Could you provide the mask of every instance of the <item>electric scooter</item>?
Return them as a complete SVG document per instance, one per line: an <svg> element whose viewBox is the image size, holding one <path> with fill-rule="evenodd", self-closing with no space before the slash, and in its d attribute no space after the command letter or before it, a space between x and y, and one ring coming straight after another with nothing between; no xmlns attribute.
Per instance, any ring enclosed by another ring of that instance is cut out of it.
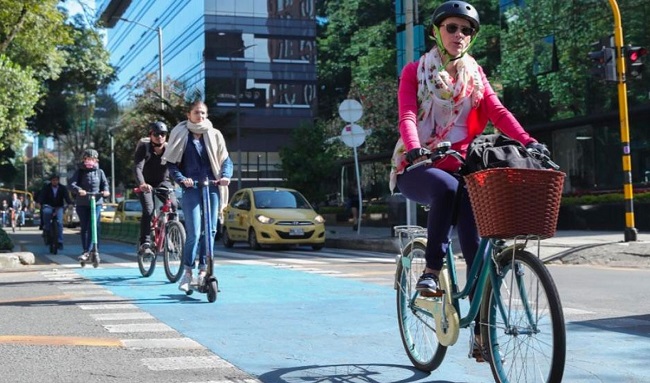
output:
<svg viewBox="0 0 650 383"><path fill-rule="evenodd" d="M207 294L208 301L212 303L216 300L218 291L218 283L217 279L214 275L213 255L214 235L211 230L210 202L209 191L210 181L206 178L199 186L202 190L202 211L203 231L202 233L207 266L206 274L201 285L198 285L198 279L196 284L190 282L190 289L185 293L190 296L194 290Z"/></svg>
<svg viewBox="0 0 650 383"><path fill-rule="evenodd" d="M91 220L90 226L91 230L91 248L89 252L89 256L87 260L79 259L81 267L85 267L87 261L88 262L92 263L93 267L97 268L100 262L100 257L98 249L97 230L96 198L94 198L102 193L87 193L90 202Z"/></svg>

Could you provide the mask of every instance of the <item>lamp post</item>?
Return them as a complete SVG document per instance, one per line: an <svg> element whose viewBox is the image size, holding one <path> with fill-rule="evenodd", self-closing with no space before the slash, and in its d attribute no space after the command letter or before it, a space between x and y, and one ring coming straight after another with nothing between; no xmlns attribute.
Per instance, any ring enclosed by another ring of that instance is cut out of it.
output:
<svg viewBox="0 0 650 383"><path fill-rule="evenodd" d="M115 127L111 128L110 128L108 132L110 137L111 161L111 202L114 203L116 202L115 195L115 167L114 144L114 131Z"/></svg>
<svg viewBox="0 0 650 383"><path fill-rule="evenodd" d="M229 61L231 68L235 75L235 87L236 109L236 128L237 146L238 176L238 189L242 189L242 169L241 146L241 138L240 115L240 96L239 73L239 69L235 69L232 62L232 55L238 52L242 52L252 47L256 46L256 44L252 44L230 52Z"/></svg>
<svg viewBox="0 0 650 383"><path fill-rule="evenodd" d="M152 31L156 31L158 38L159 62L159 86L161 105L161 109L164 109L164 88L163 65L163 50L162 29L160 26L156 28L151 27L141 23L124 18L120 18L120 20L138 25L143 27Z"/></svg>

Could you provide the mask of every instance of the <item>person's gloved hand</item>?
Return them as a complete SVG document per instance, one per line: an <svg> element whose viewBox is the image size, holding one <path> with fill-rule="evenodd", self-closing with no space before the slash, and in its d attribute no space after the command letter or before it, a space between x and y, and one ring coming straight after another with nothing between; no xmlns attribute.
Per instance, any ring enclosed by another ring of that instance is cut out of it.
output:
<svg viewBox="0 0 650 383"><path fill-rule="evenodd" d="M531 151L535 151L544 155L548 157L550 157L550 152L546 146L547 145L537 142L532 142L528 144L527 143L526 147L529 152Z"/></svg>
<svg viewBox="0 0 650 383"><path fill-rule="evenodd" d="M406 160L407 160L409 164L411 164L415 163L415 160L424 156L428 156L431 152L431 151L425 148L414 148L416 149L412 149L406 153Z"/></svg>

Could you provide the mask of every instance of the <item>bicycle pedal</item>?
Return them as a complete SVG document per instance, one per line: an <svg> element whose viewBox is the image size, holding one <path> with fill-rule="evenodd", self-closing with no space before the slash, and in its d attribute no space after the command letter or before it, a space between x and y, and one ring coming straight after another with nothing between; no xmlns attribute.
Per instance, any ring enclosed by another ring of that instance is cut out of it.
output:
<svg viewBox="0 0 650 383"><path fill-rule="evenodd" d="M441 297L444 295L444 291L442 290L436 290L435 292L427 290L423 291L420 291L420 296L425 297Z"/></svg>

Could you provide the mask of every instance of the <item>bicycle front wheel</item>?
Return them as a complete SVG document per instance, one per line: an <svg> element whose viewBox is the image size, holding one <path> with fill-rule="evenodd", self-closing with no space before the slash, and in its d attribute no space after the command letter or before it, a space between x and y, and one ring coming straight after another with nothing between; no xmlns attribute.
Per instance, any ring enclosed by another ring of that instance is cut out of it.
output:
<svg viewBox="0 0 650 383"><path fill-rule="evenodd" d="M501 383L524 382L561 382L566 358L566 330L560 298L550 273L539 258L530 252L520 249L513 251L509 249L496 256L496 264L499 269L496 287L489 278L484 293L481 310L481 335L495 381Z"/></svg>
<svg viewBox="0 0 650 383"><path fill-rule="evenodd" d="M415 289L418 280L425 268L426 262L424 257L425 251L425 245L420 242L411 242L404 248L403 255L397 265L396 277L397 303L397 314L402 342L406 352L413 365L419 370L427 372L435 370L441 363L446 353L447 347L439 344L436 334L435 321L432 315L418 306L417 301L419 295Z"/></svg>
<svg viewBox="0 0 650 383"><path fill-rule="evenodd" d="M143 277L148 277L152 275L155 269L156 261L156 256L155 249L149 249L145 251L138 251L137 257L139 269Z"/></svg>
<svg viewBox="0 0 650 383"><path fill-rule="evenodd" d="M186 233L182 224L177 221L171 221L167 223L164 244L164 266L166 275L169 281L173 283L179 280L183 271L182 256L183 258L183 250L186 238Z"/></svg>

